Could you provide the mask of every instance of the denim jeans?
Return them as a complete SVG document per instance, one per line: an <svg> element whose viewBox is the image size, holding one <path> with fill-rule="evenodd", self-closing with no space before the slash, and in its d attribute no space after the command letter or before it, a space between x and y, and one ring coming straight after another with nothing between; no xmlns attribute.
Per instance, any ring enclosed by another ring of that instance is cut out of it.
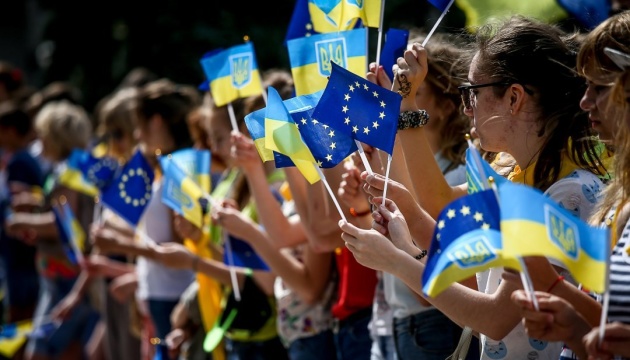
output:
<svg viewBox="0 0 630 360"><path fill-rule="evenodd" d="M432 309L400 319L394 319L394 338L398 360L416 359L429 360L443 360L453 353L458 343L463 329L453 322L437 309ZM477 338L473 337L466 360L479 359L479 347Z"/></svg>
<svg viewBox="0 0 630 360"><path fill-rule="evenodd" d="M336 360L336 355L333 332L330 330L326 330L315 335L294 340L289 346L288 350L289 358L292 360L322 360L320 359L332 360Z"/></svg>
<svg viewBox="0 0 630 360"><path fill-rule="evenodd" d="M179 300L151 300L150 298L147 302L151 319L155 327L155 334L159 339L163 341L171 330L171 320L170 322L171 313L177 304ZM166 349L166 344L157 344L158 351ZM163 347L163 349L158 348Z"/></svg>
<svg viewBox="0 0 630 360"><path fill-rule="evenodd" d="M371 351L371 360L397 360L397 357L393 335L388 336L376 336L373 340Z"/></svg>
<svg viewBox="0 0 630 360"><path fill-rule="evenodd" d="M369 360L371 356L371 347L372 341L368 327L371 317L371 311L359 318L350 320L342 321L334 335L335 344L337 351L337 360Z"/></svg>

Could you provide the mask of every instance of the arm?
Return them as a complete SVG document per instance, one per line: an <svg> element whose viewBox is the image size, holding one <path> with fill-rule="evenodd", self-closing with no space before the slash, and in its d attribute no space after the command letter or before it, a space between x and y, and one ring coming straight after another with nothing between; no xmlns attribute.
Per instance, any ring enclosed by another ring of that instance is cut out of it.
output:
<svg viewBox="0 0 630 360"><path fill-rule="evenodd" d="M300 224L290 224L288 219L282 212L282 210L277 200L272 193L266 178L265 170L252 140L241 133L232 133L232 140L235 150L236 162L244 171L250 189L256 201L255 202L260 223L264 226L271 239L273 239L277 248L289 247L306 241L303 230Z"/></svg>
<svg viewBox="0 0 630 360"><path fill-rule="evenodd" d="M425 136L424 131L421 126L420 128L401 130L396 137L400 139L402 149L405 154L404 159L412 181L415 196L431 216L435 218L444 206L454 199L466 193L459 187L452 188L445 180L434 157L433 153ZM418 44L414 44L413 49L405 51L404 57L399 58L396 66L397 82L393 89L402 95L401 112L418 110L415 98L418 88L424 80L428 71L426 50ZM391 89L391 82L384 71L378 71L378 79L376 75L376 69L372 65L367 79Z"/></svg>

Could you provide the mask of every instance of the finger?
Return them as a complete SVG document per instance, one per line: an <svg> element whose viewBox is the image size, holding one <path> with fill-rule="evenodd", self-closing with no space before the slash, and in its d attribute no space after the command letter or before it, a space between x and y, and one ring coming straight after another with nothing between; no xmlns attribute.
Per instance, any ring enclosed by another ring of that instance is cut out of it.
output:
<svg viewBox="0 0 630 360"><path fill-rule="evenodd" d="M360 229L355 226L354 225L343 220L340 220L338 224L339 224L340 229L345 233L351 235L355 237L359 234L360 230Z"/></svg>
<svg viewBox="0 0 630 360"><path fill-rule="evenodd" d="M387 235L388 229L384 226L375 221L373 221L372 224L372 229L373 229L384 235Z"/></svg>

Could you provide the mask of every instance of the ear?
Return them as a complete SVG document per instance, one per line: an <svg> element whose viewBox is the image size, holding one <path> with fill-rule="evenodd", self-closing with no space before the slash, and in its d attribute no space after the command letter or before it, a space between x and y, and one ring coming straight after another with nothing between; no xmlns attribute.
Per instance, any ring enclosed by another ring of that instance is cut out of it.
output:
<svg viewBox="0 0 630 360"><path fill-rule="evenodd" d="M514 115L521 111L522 111L525 101L525 97L527 94L524 88L521 84L515 83L509 86L508 92L510 99L510 113Z"/></svg>

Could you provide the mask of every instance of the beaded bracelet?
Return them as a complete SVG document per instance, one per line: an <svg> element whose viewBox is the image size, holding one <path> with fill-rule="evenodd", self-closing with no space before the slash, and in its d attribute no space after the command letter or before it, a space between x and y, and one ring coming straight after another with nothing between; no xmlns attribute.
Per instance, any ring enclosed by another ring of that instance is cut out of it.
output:
<svg viewBox="0 0 630 360"><path fill-rule="evenodd" d="M398 124L397 126L398 130L403 130L411 128L418 128L423 126L427 124L429 119L429 114L424 110L417 110L415 111L405 111L400 113L398 119Z"/></svg>

